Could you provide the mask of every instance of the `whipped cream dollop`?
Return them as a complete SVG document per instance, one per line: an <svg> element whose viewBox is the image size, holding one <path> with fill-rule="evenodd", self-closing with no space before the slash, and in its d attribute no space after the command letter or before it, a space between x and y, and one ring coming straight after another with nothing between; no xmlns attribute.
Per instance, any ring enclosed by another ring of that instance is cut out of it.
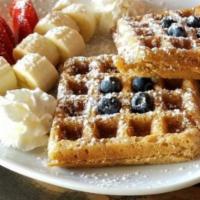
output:
<svg viewBox="0 0 200 200"><path fill-rule="evenodd" d="M48 94L37 88L38 89L33 90L25 89L20 89L9 91L7 93L4 97L0 97L0 141L7 146L10 146L24 151L28 151L41 146L46 146L48 139L47 133L49 133L57 103L55 98Z"/></svg>

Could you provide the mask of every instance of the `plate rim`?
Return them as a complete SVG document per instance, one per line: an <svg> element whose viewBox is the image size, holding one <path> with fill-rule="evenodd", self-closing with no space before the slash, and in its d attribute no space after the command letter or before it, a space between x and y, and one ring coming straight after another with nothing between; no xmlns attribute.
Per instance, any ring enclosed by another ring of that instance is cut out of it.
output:
<svg viewBox="0 0 200 200"><path fill-rule="evenodd" d="M82 183L76 183L78 182L72 180L68 180L64 182L59 181L59 180L60 179L50 175L49 176L41 172L32 170L28 167L18 164L13 161L8 161L0 158L0 166L1 166L14 172L29 178L37 180L44 183L67 189L89 193L105 195L127 196L134 195L140 196L143 195L149 195L160 194L175 191L192 186L193 185L200 183L200 172L198 176L189 178L185 181L184 182L180 182L168 185L163 185L156 187L158 188L141 189L130 187L132 188L123 188L123 190L118 191L120 190L109 188L107 189L93 186Z"/></svg>

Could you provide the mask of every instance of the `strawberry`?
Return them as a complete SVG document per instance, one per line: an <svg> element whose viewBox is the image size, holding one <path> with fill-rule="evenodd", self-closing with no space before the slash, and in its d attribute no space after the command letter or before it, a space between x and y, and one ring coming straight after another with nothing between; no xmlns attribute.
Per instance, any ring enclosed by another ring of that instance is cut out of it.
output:
<svg viewBox="0 0 200 200"><path fill-rule="evenodd" d="M31 33L33 32L34 28L38 21L38 16L34 7L31 0L13 0L11 3L10 9L10 13L12 17L13 23L13 27L14 31L16 34L18 42L19 42L25 37Z"/></svg>
<svg viewBox="0 0 200 200"><path fill-rule="evenodd" d="M0 23L0 56L2 56L11 64L15 63L14 62L14 59L12 55L13 47L14 47L9 37L3 24Z"/></svg>
<svg viewBox="0 0 200 200"><path fill-rule="evenodd" d="M31 28L29 23L27 19L25 19L21 20L20 15L18 16L13 19L13 25L15 28L15 32L17 39L18 42L22 41L25 37L33 32L32 28Z"/></svg>
<svg viewBox="0 0 200 200"><path fill-rule="evenodd" d="M11 1L9 9L10 13L9 11L11 17L12 15L13 17L13 10L16 3L16 0L12 0L12 3Z"/></svg>
<svg viewBox="0 0 200 200"><path fill-rule="evenodd" d="M15 47L15 43L16 43L14 35L11 29L5 20L6 19L3 19L0 15L0 23L4 28L9 38L11 43L12 43L13 47Z"/></svg>

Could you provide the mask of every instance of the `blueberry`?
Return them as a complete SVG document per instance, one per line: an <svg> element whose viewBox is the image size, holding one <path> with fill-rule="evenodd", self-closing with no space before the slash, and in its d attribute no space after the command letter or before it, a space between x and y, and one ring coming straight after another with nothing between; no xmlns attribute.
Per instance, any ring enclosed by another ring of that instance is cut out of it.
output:
<svg viewBox="0 0 200 200"><path fill-rule="evenodd" d="M200 26L200 18L193 16L191 16L187 18L187 25L190 27L199 28Z"/></svg>
<svg viewBox="0 0 200 200"><path fill-rule="evenodd" d="M153 110L154 107L152 99L149 94L141 92L140 93L136 93L133 97L131 101L132 111L132 112L137 113L145 113L150 111Z"/></svg>
<svg viewBox="0 0 200 200"><path fill-rule="evenodd" d="M118 78L114 77L107 77L103 79L100 84L100 90L102 93L106 93L119 92L122 90L122 86L121 82Z"/></svg>
<svg viewBox="0 0 200 200"><path fill-rule="evenodd" d="M171 18L173 17L168 16L164 18L163 19L161 23L162 27L164 28L168 28L174 23L176 23L176 21Z"/></svg>
<svg viewBox="0 0 200 200"><path fill-rule="evenodd" d="M176 37L187 37L187 34L184 28L183 27L176 24L172 24L168 30L168 32L167 30L168 35Z"/></svg>
<svg viewBox="0 0 200 200"><path fill-rule="evenodd" d="M132 88L134 92L147 91L153 89L154 84L152 80L150 78L138 77L136 79L135 77L132 81Z"/></svg>
<svg viewBox="0 0 200 200"><path fill-rule="evenodd" d="M98 112L101 114L111 114L118 113L120 111L121 107L121 102L115 97L102 97L99 102L98 105Z"/></svg>

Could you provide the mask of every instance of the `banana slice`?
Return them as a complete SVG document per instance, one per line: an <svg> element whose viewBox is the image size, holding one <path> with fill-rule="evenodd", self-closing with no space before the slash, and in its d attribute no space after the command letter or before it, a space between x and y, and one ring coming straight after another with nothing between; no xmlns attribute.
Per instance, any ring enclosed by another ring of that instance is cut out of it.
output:
<svg viewBox="0 0 200 200"><path fill-rule="evenodd" d="M24 56L30 53L37 53L41 55L46 57L53 65L57 65L59 62L59 53L57 48L53 43L43 36L38 34L39 33L34 33L32 34L31 34L24 39L22 41L14 50L13 53L13 55L16 60L20 59Z"/></svg>
<svg viewBox="0 0 200 200"><path fill-rule="evenodd" d="M62 10L62 12L68 14L78 25L80 29L80 33L81 33L83 37L86 42L90 40L90 38L94 35L96 28L96 18L95 13L90 10L89 7L83 4L75 4L75 3L68 6Z"/></svg>
<svg viewBox="0 0 200 200"><path fill-rule="evenodd" d="M80 0L58 0L54 7L53 8L54 11L61 10L67 7L68 6L69 6L74 3L79 3L82 1ZM88 1L87 3L89 3Z"/></svg>
<svg viewBox="0 0 200 200"><path fill-rule="evenodd" d="M83 52L85 48L85 44L83 39L81 35L75 30L68 27L66 27L62 26L64 27L59 27L49 30L45 36L47 38L53 42L57 47L59 50L62 61L64 61L69 57L71 57L79 55Z"/></svg>
<svg viewBox="0 0 200 200"><path fill-rule="evenodd" d="M78 31L79 31L79 28L75 21L70 17L68 15L58 11L56 12L52 12L47 15L39 21L35 28L35 32L36 32L43 35L44 34L50 30L50 29L61 26L67 26Z"/></svg>
<svg viewBox="0 0 200 200"><path fill-rule="evenodd" d="M116 25L117 19L117 17L116 19L114 15L113 17L113 12L111 11L101 11L103 12L99 13L98 20L98 30L99 32L105 34L103 33L107 33L107 34L111 32L113 27Z"/></svg>
<svg viewBox="0 0 200 200"><path fill-rule="evenodd" d="M18 78L19 82L19 83L22 87L26 87L32 89L34 89L38 87L44 91L49 91L56 83L58 79L58 73L54 66L50 63L48 59L44 56L37 54L36 54L31 53L26 55L14 65L14 69Z"/></svg>
<svg viewBox="0 0 200 200"><path fill-rule="evenodd" d="M0 95L4 95L7 91L7 90L16 89L18 87L17 83L17 79L13 69L7 61L2 57L0 57Z"/></svg>

